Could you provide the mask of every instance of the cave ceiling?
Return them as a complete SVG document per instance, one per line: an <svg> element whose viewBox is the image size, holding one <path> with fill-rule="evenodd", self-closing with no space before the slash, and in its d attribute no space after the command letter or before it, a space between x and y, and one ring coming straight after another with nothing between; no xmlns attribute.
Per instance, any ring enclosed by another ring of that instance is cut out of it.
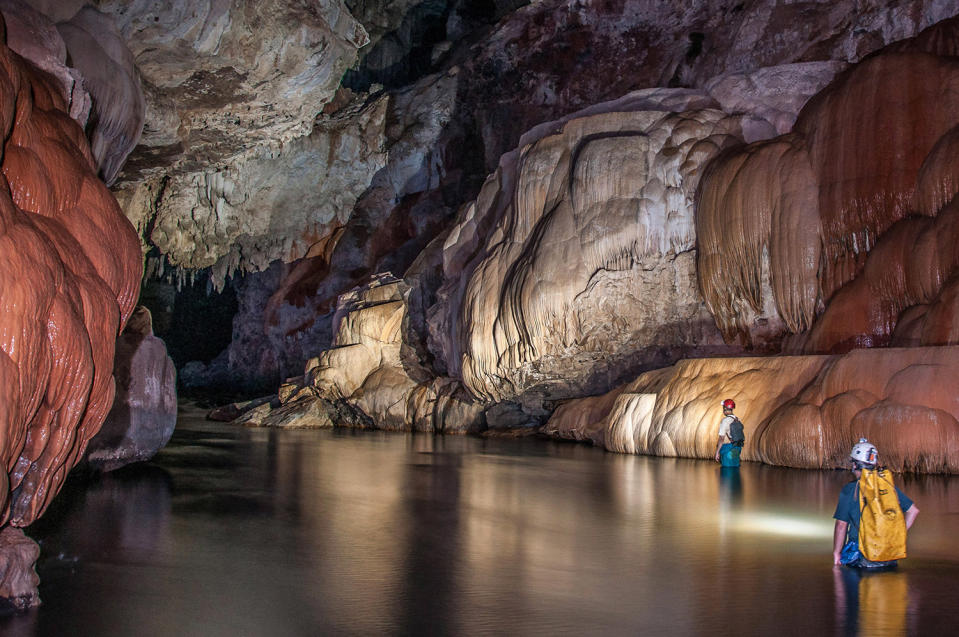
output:
<svg viewBox="0 0 959 637"><path fill-rule="evenodd" d="M916 0L896 2L804 2L708 0L679 3L654 3L625 0L594 2L498 0L265 1L207 0L198 2L97 0L89 4L40 0L28 3L56 23L69 48L80 15L85 35L103 46L111 59L124 57L105 42L116 37L126 45L130 65L121 60L110 69L110 78L126 74L138 79L139 91L102 77L87 130L99 128L131 147L101 162L101 171L141 234L145 246L172 266L188 270L213 267L217 285L236 271L263 271L273 260L292 261L346 224L379 170L407 171L391 195L394 205L415 192L442 190L443 209L428 213L442 218L476 193L484 178L527 129L595 103L651 86L701 87L720 75L797 62L855 60L889 42L909 36L953 12L948 3ZM431 106L398 96L441 84L449 120L439 123L446 131L422 135L426 115L408 111ZM289 181L269 183L268 174L295 173ZM68 68L82 56L70 53ZM350 160L334 162L333 152Z"/></svg>

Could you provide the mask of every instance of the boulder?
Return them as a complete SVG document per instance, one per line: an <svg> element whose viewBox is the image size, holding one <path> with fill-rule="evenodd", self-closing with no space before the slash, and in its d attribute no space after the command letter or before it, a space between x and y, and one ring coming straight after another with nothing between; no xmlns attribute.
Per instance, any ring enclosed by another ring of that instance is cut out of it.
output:
<svg viewBox="0 0 959 637"><path fill-rule="evenodd" d="M117 388L113 406L100 430L89 443L84 461L100 471L111 471L131 463L149 460L168 442L174 430L177 418L176 372L162 340L153 334L149 310L141 306L136 310L127 327L118 339L114 367L114 376Z"/></svg>
<svg viewBox="0 0 959 637"><path fill-rule="evenodd" d="M34 567L40 553L40 548L37 543L27 537L21 529L7 526L0 530L0 604L5 604L18 611L22 611L30 607L39 605L40 601L38 592L39 578Z"/></svg>

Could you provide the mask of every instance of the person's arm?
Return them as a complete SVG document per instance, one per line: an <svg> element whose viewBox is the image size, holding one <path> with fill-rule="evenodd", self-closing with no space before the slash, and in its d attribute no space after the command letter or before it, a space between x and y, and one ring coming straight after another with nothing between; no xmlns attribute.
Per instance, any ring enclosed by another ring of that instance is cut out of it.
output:
<svg viewBox="0 0 959 637"><path fill-rule="evenodd" d="M845 540L848 524L847 522L837 519L835 523L834 532L834 538L833 555L834 565L841 565L841 553Z"/></svg>
<svg viewBox="0 0 959 637"><path fill-rule="evenodd" d="M714 457L717 462L720 461L720 449L723 444L723 436L719 436L716 447Z"/></svg>
<svg viewBox="0 0 959 637"><path fill-rule="evenodd" d="M919 508L914 502L911 507L904 513L904 517L907 530L912 526L915 520L919 513Z"/></svg>

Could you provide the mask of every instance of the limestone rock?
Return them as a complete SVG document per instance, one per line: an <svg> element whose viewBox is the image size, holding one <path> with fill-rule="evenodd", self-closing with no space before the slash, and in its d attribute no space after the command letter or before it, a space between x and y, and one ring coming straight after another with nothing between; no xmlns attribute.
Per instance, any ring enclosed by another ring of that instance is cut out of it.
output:
<svg viewBox="0 0 959 637"><path fill-rule="evenodd" d="M936 216L959 189L950 149L954 147L959 73L947 43L959 28L959 18L942 22L929 31L945 37L922 36L874 56L850 69L805 106L791 134L733 151L711 166L699 192L697 222L699 283L708 304L727 340L742 334L747 340L777 343L784 332L806 333L790 342L790 351L827 352L889 343L899 314L913 304L934 302L944 282L954 270L950 248L951 212L941 221L902 220L911 215ZM936 252L936 233L944 233L943 251ZM867 101L877 107L863 110Z"/></svg>
<svg viewBox="0 0 959 637"><path fill-rule="evenodd" d="M15 609L21 611L40 604L38 589L39 579L34 566L40 554L40 549L36 542L27 537L21 529L5 526L0 532L0 598Z"/></svg>
<svg viewBox="0 0 959 637"><path fill-rule="evenodd" d="M22 0L3 0L0 4L0 10L6 23L7 45L14 51L56 78L62 87L62 94L69 108L70 116L82 126L86 126L91 106L91 97L83 87L81 73L67 65L67 52L66 45L55 24L56 18L51 19L49 11L54 8L37 7L36 1L32 7Z"/></svg>
<svg viewBox="0 0 959 637"><path fill-rule="evenodd" d="M801 468L838 468L846 466L849 449L863 435L879 447L885 465L897 471L956 473L959 469L959 403L951 389L959 372L959 347L858 350L842 356L808 356L683 360L673 367L640 375L637 379L601 397L571 401L561 406L544 428L544 433L566 438L587 439L617 452L710 459L714 454L723 398L733 397L746 432L743 459Z"/></svg>
<svg viewBox="0 0 959 637"><path fill-rule="evenodd" d="M484 164L489 172L496 168L499 157L515 147L520 136L535 125L635 90L654 86L704 88L711 79L727 73L747 73L781 64L826 61L854 62L889 43L915 35L922 29L957 14L957 6L940 0L796 2L781 0L742 2L738 0L697 0L669 3L623 0L614 4L564 0L542 0L506 17L471 53L468 71L474 78L464 99L471 105L477 131L483 131Z"/></svg>
<svg viewBox="0 0 959 637"><path fill-rule="evenodd" d="M233 421L239 418L244 414L266 403L270 402L275 398L272 396L266 396L250 400L227 404L214 408L207 413L206 418L210 420L225 422Z"/></svg>
<svg viewBox="0 0 959 637"><path fill-rule="evenodd" d="M797 63L766 67L750 72L728 73L708 80L703 89L716 100L726 113L753 113L762 122L767 122L773 126L776 134L785 134L791 130L797 115L808 100L830 83L837 74L848 66L844 61L830 61ZM765 127L755 131L747 127L744 131L744 141L751 142L773 137Z"/></svg>
<svg viewBox="0 0 959 637"><path fill-rule="evenodd" d="M482 406L472 401L455 380L434 378L404 345L403 331L407 312L405 302L410 289L401 281L382 276L369 285L341 297L334 321L335 337L331 348L319 354L317 366L310 371L313 385L321 396L346 400L355 408L368 416L378 428L389 429L432 431L474 431L482 428Z"/></svg>
<svg viewBox="0 0 959 637"><path fill-rule="evenodd" d="M341 297L334 320L335 336L332 346L309 361L302 379L290 379L277 403L262 404L242 415L236 422L248 425L286 427L319 427L340 426L402 430L462 432L480 430L484 427L483 406L472 400L459 383L447 378L436 378L419 362L412 350L403 342L407 318L406 299L410 289L405 283L388 275L381 275L368 284Z"/></svg>
<svg viewBox="0 0 959 637"><path fill-rule="evenodd" d="M290 429L297 428L331 428L335 425L331 417L331 413L335 415L335 411L328 409L328 402L312 399L303 399L287 402L274 409L269 403L259 406L236 420L237 424L241 424L253 426L274 427Z"/></svg>
<svg viewBox="0 0 959 637"><path fill-rule="evenodd" d="M153 334L149 311L140 305L134 313L130 321L118 340L114 364L114 376L117 388L113 406L100 430L89 443L84 461L102 471L111 471L127 464L149 460L168 442L174 430L177 418L176 373L163 341Z"/></svg>
<svg viewBox="0 0 959 637"><path fill-rule="evenodd" d="M132 55L125 42L116 31L110 18L87 5L69 20L58 24L57 28L65 43L72 65L81 75L83 88L91 95L91 116L94 124L90 132L91 148L102 178L108 186L115 181L128 156L137 144L144 126L145 109L144 98Z"/></svg>
<svg viewBox="0 0 959 637"><path fill-rule="evenodd" d="M143 94L131 54L126 44L116 31L110 18L89 7L69 11L69 19L62 18L63 12L42 4L31 6L20 0L2 0L0 9L8 23L8 45L15 51L57 78L71 117L87 130L100 175L108 184L112 183L126 159L137 143L144 123L145 111ZM62 16L58 25L51 16ZM46 14L37 8L51 12Z"/></svg>
<svg viewBox="0 0 959 637"><path fill-rule="evenodd" d="M180 120L178 154L165 158L164 172L204 173L233 156L259 146L273 147L309 133L319 108L333 96L344 70L352 63L358 49L369 40L361 24L355 21L340 0L334 0L314 6L275 0L252 3L230 0L135 2L110 0L97 3L97 9L111 18L131 50L144 82L173 97L172 106ZM168 146L165 139L157 141L145 136L143 143L148 149ZM142 177L158 167L141 162L139 173ZM132 173L120 180L131 180Z"/></svg>
<svg viewBox="0 0 959 637"><path fill-rule="evenodd" d="M0 429L5 433L0 453L9 472L0 481L3 522L22 527L36 519L58 491L68 470L79 460L87 444L101 426L114 398L113 362L116 337L133 310L138 294L142 266L138 237L97 175L82 129L69 117L58 81L0 45L0 128L4 141L2 171L10 189L0 196L0 325L0 404L4 404Z"/></svg>
<svg viewBox="0 0 959 637"><path fill-rule="evenodd" d="M665 363L680 351L704 350L722 343L709 326L694 280L693 198L702 166L726 146L741 143L743 116L727 116L706 94L690 91L644 90L528 133L523 149L505 157L498 171L487 182L477 201L462 212L444 247L445 299L432 318L434 347L442 349L442 358L476 395L495 400L509 399L539 385L553 398L580 395L610 386L629 369Z"/></svg>
<svg viewBox="0 0 959 637"><path fill-rule="evenodd" d="M262 147L221 170L175 176L143 182L133 191L120 194L140 231L151 229L148 239L160 249L169 263L186 268L213 268L212 277L218 286L236 271L264 270L275 260L288 262L308 255L311 247L337 231L346 223L357 200L386 161L384 130L388 101L385 97L366 104L361 99L331 116L319 116L310 135L289 142L281 148Z"/></svg>

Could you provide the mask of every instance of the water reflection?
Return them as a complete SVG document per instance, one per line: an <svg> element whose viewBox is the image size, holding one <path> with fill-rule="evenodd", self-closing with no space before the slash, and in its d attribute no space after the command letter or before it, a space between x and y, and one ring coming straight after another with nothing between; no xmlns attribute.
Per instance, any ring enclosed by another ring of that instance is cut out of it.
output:
<svg viewBox="0 0 959 637"><path fill-rule="evenodd" d="M455 619L459 612L454 592L458 586L457 566L461 552L460 539L461 516L460 501L462 454L443 452L444 438L417 437L418 446L408 467L403 490L409 494L408 521L408 539L405 560L401 568L408 575L400 599L400 625L404 634L458 634Z"/></svg>
<svg viewBox="0 0 959 637"><path fill-rule="evenodd" d="M719 472L720 500L729 508L734 508L742 503L743 498L742 483L742 479L739 467L720 467Z"/></svg>
<svg viewBox="0 0 959 637"><path fill-rule="evenodd" d="M68 619L70 635L154 635L479 634L706 634L728 626L743 634L865 633L866 629L934 633L951 627L959 550L951 541L956 531L956 478L906 478L907 489L924 511L910 535L910 556L890 580L847 582L831 570L832 512L846 473L790 470L748 463L730 472L710 462L617 455L581 445L349 431L283 431L248 429L184 419L170 444L147 469L80 486L29 532L43 541L41 596L45 604L34 616L0 624L2 634L62 635ZM907 588L907 604L896 606L897 586ZM863 607L885 608L882 613L863 613Z"/></svg>
<svg viewBox="0 0 959 637"><path fill-rule="evenodd" d="M837 627L837 634L846 636L869 635L902 635L915 633L915 624L910 631L908 619L918 617L915 596L910 595L908 574L897 570L873 572L845 567L834 567Z"/></svg>

